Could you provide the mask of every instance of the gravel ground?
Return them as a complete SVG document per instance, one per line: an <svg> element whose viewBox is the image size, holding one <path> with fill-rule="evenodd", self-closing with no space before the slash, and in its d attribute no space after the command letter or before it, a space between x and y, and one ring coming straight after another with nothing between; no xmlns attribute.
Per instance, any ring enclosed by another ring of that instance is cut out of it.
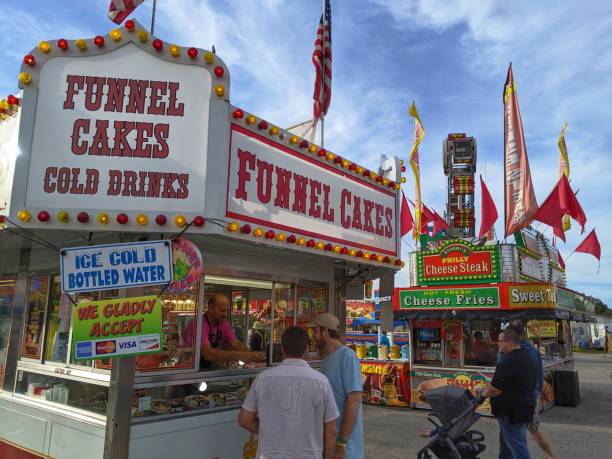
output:
<svg viewBox="0 0 612 459"><path fill-rule="evenodd" d="M542 429L549 438L559 459L570 458L612 458L612 356L599 354L576 354L575 358L580 380L581 402L577 408L556 406L541 414ZM429 424L426 418L429 411L419 410L401 410L364 405L364 421L366 457L370 459L385 458L415 458L418 451L427 441L418 436L419 432L428 428ZM499 445L497 422L492 418L484 417L475 424L474 428L485 433L487 449L479 458L497 458ZM528 442L533 459L546 458L531 437Z"/></svg>

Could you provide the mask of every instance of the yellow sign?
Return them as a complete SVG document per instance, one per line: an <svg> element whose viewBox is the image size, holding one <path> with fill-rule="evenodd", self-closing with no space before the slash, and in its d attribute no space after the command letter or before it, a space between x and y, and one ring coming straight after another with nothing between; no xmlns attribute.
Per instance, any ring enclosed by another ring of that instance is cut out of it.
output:
<svg viewBox="0 0 612 459"><path fill-rule="evenodd" d="M553 286L548 284L510 284L506 286L507 290L507 308L554 308L556 305L555 294L555 290Z"/></svg>
<svg viewBox="0 0 612 459"><path fill-rule="evenodd" d="M540 337L544 338L557 337L557 324L555 320L532 320L527 322L527 334L528 338L535 338Z"/></svg>

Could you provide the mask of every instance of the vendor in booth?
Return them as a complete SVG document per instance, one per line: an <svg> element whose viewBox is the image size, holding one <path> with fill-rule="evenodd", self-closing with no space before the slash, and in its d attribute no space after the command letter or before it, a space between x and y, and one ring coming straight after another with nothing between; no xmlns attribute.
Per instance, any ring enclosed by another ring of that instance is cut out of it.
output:
<svg viewBox="0 0 612 459"><path fill-rule="evenodd" d="M239 361L248 362L261 362L265 361L264 353L250 351L246 345L237 339L227 318L229 307L229 298L219 292L209 297L207 310L202 317L200 359L200 369L209 369L222 367L226 363ZM196 321L190 321L183 331L182 342L189 346L193 341L196 328Z"/></svg>

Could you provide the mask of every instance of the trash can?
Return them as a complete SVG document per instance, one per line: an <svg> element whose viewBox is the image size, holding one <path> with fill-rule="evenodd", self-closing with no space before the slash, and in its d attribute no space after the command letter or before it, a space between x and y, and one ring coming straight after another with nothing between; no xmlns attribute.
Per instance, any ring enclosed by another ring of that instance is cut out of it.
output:
<svg viewBox="0 0 612 459"><path fill-rule="evenodd" d="M556 405L576 407L580 401L579 381L578 376L578 370L574 369L573 370L559 369L554 372L554 381L555 403Z"/></svg>

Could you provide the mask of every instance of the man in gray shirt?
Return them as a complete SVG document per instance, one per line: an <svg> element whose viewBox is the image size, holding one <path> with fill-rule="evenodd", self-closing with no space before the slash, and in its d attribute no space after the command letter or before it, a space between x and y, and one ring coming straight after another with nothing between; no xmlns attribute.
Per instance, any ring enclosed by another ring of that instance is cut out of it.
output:
<svg viewBox="0 0 612 459"><path fill-rule="evenodd" d="M280 365L266 370L258 375L252 385L240 411L238 421L239 425L249 431L259 435L257 457L261 459L282 459L286 458L301 459L332 459L334 455L336 436L336 419L339 414L331 387L326 377L318 371L313 370L303 358L308 348L308 334L302 327L288 327L281 337L281 345L285 358Z"/></svg>

